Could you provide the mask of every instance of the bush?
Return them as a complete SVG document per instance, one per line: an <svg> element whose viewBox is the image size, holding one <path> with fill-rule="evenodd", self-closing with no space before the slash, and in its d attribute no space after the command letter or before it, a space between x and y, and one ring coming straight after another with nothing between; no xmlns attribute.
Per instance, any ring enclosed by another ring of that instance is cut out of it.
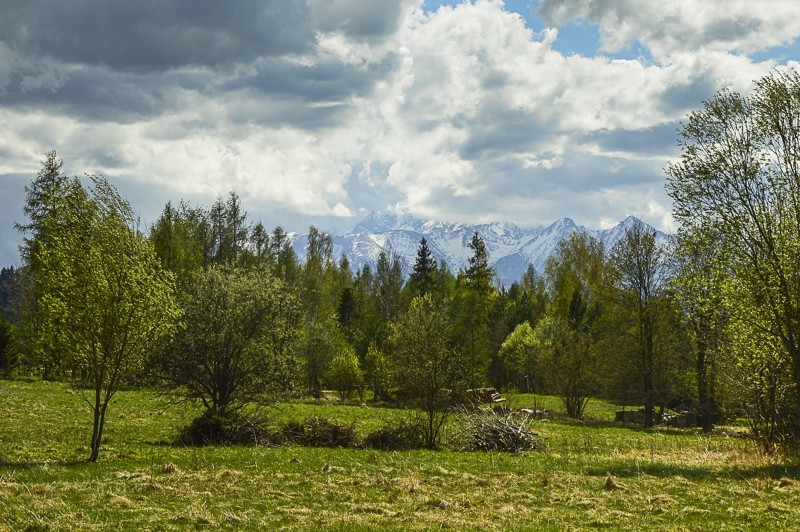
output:
<svg viewBox="0 0 800 532"><path fill-rule="evenodd" d="M256 445L270 443L269 433L256 421L236 413L227 413L223 414L207 411L182 430L176 441L176 445L187 446L226 445Z"/></svg>
<svg viewBox="0 0 800 532"><path fill-rule="evenodd" d="M335 422L319 416L309 418L302 424L294 422L285 424L282 431L285 443L295 443L300 445L316 447L359 447L359 440L354 426Z"/></svg>
<svg viewBox="0 0 800 532"><path fill-rule="evenodd" d="M417 420L415 421L386 425L368 434L364 440L364 446L371 449L390 450L405 450L425 448L425 426L420 422L424 420Z"/></svg>
<svg viewBox="0 0 800 532"><path fill-rule="evenodd" d="M479 412L464 411L463 416L465 423L461 436L463 441L462 448L468 451L499 451L516 453L527 450L547 450L541 442L539 434L529 431L530 415L513 412L506 409L498 411L483 407Z"/></svg>
<svg viewBox="0 0 800 532"><path fill-rule="evenodd" d="M330 363L326 376L327 381L329 386L338 392L341 401L344 401L352 397L353 391L362 389L364 382L363 373L359 365L359 361L355 351L351 348L347 348L336 355Z"/></svg>

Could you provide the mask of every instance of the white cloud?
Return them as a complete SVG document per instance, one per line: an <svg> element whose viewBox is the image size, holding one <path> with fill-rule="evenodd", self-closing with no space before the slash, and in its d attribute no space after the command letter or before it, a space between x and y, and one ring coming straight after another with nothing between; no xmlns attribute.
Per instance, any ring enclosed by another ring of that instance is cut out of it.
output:
<svg viewBox="0 0 800 532"><path fill-rule="evenodd" d="M637 0L542 0L539 12L552 24L564 24L581 18L600 27L604 50L617 53L636 40L649 49L657 61L668 62L675 53L693 52L728 51L748 54L773 47L790 44L800 37L800 26L797 22L798 8L796 0L774 0L755 2L748 0L675 0L643 3Z"/></svg>
<svg viewBox="0 0 800 532"><path fill-rule="evenodd" d="M34 174L44 151L55 148L73 173L100 172L141 190L141 200L159 204L187 196L206 203L234 188L253 214L281 211L299 217L343 218L372 209L388 208L434 218L482 222L503 219L523 224L542 224L567 215L588 226L599 226L633 213L660 227L670 223L670 204L663 190L663 166L675 155L678 121L722 86L744 91L775 62L759 63L729 50L755 49L754 34L770 42L785 42L795 30L774 14L759 15L760 33L707 32L724 13L744 14L743 2L731 2L729 9L706 10L695 18L686 15L693 2L663 2L644 14L634 11L632 2L567 2L561 8L547 0L541 6L554 23L581 17L600 25L611 49L635 36L669 61L647 62L561 54L552 45L561 37L554 26L535 33L498 1L476 0L427 14L412 0L360 11L365 5L357 0L339 0L330 4L314 1L303 29L313 40L293 43L289 53L277 42L264 56L257 56L259 37L241 43L243 60L206 58L184 46L169 65L126 54L117 65L88 59L46 60L32 49L17 50L0 40L0 123L0 174ZM787 19L785 2L775 2L775 10ZM378 33L370 30L372 20L380 21ZM202 66L220 60L225 68ZM132 64L148 64L139 72Z"/></svg>

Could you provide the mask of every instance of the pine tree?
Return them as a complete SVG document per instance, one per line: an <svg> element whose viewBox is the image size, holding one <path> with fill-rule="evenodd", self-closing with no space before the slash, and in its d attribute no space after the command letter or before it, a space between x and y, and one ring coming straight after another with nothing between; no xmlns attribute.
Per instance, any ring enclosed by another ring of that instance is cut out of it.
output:
<svg viewBox="0 0 800 532"><path fill-rule="evenodd" d="M437 264L434 258L425 238L422 238L417 251L417 257L409 281L409 287L412 292L412 296L425 295L432 292L435 286L435 277L437 268Z"/></svg>
<svg viewBox="0 0 800 532"><path fill-rule="evenodd" d="M31 236L24 238L24 242L20 250L23 260L30 269L37 270L37 251L46 237L45 230L45 222L48 217L57 207L59 199L64 193L69 180L63 172L63 161L57 155L55 151L50 151L46 155L41 168L36 177L31 183L25 186L26 202L22 210L29 220L27 224L16 223L14 227L21 232Z"/></svg>
<svg viewBox="0 0 800 532"><path fill-rule="evenodd" d="M469 266L465 272L466 279L471 287L475 290L484 295L489 294L492 290L492 284L493 272L488 263L488 253L484 241L476 231L473 236L468 246L474 253L469 259Z"/></svg>

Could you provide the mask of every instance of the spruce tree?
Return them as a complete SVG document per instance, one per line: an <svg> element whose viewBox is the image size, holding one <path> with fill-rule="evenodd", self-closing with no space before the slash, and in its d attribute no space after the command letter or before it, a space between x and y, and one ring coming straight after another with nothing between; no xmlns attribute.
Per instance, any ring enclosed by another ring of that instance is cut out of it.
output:
<svg viewBox="0 0 800 532"><path fill-rule="evenodd" d="M421 238L417 253L417 257L409 280L409 284L414 296L425 295L433 291L435 284L435 277L437 268L437 264L434 258L425 238Z"/></svg>

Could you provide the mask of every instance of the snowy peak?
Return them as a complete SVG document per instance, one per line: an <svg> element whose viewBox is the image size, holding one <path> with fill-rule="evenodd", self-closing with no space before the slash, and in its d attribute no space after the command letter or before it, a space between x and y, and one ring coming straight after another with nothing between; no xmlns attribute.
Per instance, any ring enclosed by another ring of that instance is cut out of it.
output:
<svg viewBox="0 0 800 532"><path fill-rule="evenodd" d="M486 245L491 265L495 268L501 282L507 286L520 279L530 263L539 272L543 271L546 263L556 250L559 243L576 231L584 231L602 241L607 252L623 237L626 229L643 222L631 215L611 229L595 231L578 225L570 218L562 218L543 228L524 229L510 222L497 222L486 224L469 224L440 221L422 220L409 215L372 212L350 231L333 235L335 257L347 255L353 270L361 269L365 264L374 265L380 252L394 253L399 257L408 274L416 259L416 253L420 240L425 237L436 261L445 261L454 272L466 268L472 252L468 245L474 233L480 234ZM305 258L305 247L307 235L296 235L293 242L294 248L301 258ZM667 235L657 231L657 236L662 243L670 239Z"/></svg>

